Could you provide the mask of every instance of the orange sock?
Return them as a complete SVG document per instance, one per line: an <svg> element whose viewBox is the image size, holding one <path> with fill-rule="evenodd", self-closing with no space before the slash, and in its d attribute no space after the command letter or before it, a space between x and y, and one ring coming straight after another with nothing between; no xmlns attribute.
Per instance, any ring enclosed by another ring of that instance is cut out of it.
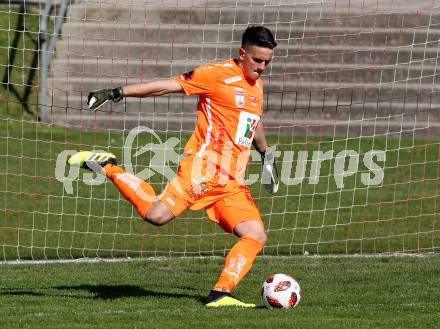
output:
<svg viewBox="0 0 440 329"><path fill-rule="evenodd" d="M108 164L102 168L106 176L111 180L121 193L136 209L140 216L144 219L150 207L155 200L156 196L155 192L151 185L132 174L125 172L123 168L110 164Z"/></svg>
<svg viewBox="0 0 440 329"><path fill-rule="evenodd" d="M248 272L251 268L254 260L259 252L261 252L263 245L254 239L249 237L241 237L237 243L233 247L228 254L226 258L224 268L213 290L228 292L232 292L241 280Z"/></svg>

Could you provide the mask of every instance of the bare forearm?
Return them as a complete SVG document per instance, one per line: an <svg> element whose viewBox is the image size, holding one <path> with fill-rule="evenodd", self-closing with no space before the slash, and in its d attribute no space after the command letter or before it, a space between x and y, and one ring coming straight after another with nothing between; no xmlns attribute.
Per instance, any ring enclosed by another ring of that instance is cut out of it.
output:
<svg viewBox="0 0 440 329"><path fill-rule="evenodd" d="M260 120L256 128L255 135L253 140L253 144L256 150L261 153L265 152L268 146L263 125Z"/></svg>
<svg viewBox="0 0 440 329"><path fill-rule="evenodd" d="M142 83L136 84L126 85L122 87L124 97L139 97L160 96L165 94L174 93L179 93L183 91L180 85L176 81L172 79L166 80L158 80L147 83Z"/></svg>

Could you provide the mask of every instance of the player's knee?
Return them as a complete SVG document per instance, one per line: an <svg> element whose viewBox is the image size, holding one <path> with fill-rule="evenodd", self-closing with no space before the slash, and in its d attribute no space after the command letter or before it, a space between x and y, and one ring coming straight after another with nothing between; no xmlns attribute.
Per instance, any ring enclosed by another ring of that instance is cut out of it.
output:
<svg viewBox="0 0 440 329"><path fill-rule="evenodd" d="M264 247L267 241L267 236L265 231L264 226L261 221L253 220L250 221L246 221L239 224L234 227L234 232L237 236L242 237L247 237L251 238L259 243Z"/></svg>
<svg viewBox="0 0 440 329"><path fill-rule="evenodd" d="M254 239L259 242L262 246L265 246L267 242L267 236L263 229L263 231L257 232L256 233Z"/></svg>
<svg viewBox="0 0 440 329"><path fill-rule="evenodd" d="M152 211L154 212L148 212L146 216L145 215L145 220L151 224L155 225L156 226L161 226L166 224L167 222L164 216L162 214Z"/></svg>
<svg viewBox="0 0 440 329"><path fill-rule="evenodd" d="M259 243L264 247L266 245L267 241L267 236L264 230L257 230L250 232L244 236L251 238Z"/></svg>
<svg viewBox="0 0 440 329"><path fill-rule="evenodd" d="M164 225L169 222L172 218L169 213L159 208L154 206L150 208L145 217L145 220L150 223L156 226L160 226Z"/></svg>

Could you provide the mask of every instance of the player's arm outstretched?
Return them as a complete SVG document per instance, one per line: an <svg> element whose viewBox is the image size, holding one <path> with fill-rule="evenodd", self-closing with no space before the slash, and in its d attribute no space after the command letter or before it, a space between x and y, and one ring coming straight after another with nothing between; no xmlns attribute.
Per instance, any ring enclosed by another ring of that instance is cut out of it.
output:
<svg viewBox="0 0 440 329"><path fill-rule="evenodd" d="M263 125L260 120L256 128L255 135L253 140L253 144L256 150L260 153L261 157L262 165L262 176L261 180L262 184L270 193L275 194L278 190L279 186L278 173L275 161L274 148L269 148L267 142Z"/></svg>
<svg viewBox="0 0 440 329"><path fill-rule="evenodd" d="M90 92L87 98L87 104L91 110L96 110L110 100L115 103L120 101L125 97L141 97L158 96L171 93L182 93L183 91L182 87L173 79L168 79L166 80L158 80L146 83L133 84L115 88L97 90Z"/></svg>

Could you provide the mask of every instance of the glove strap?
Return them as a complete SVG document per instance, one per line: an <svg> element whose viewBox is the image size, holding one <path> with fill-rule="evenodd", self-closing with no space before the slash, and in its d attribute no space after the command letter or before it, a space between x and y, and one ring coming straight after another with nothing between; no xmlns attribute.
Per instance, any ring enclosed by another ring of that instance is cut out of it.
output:
<svg viewBox="0 0 440 329"><path fill-rule="evenodd" d="M114 102L118 102L123 99L123 92L122 87L119 87L111 89L110 96L113 101Z"/></svg>

